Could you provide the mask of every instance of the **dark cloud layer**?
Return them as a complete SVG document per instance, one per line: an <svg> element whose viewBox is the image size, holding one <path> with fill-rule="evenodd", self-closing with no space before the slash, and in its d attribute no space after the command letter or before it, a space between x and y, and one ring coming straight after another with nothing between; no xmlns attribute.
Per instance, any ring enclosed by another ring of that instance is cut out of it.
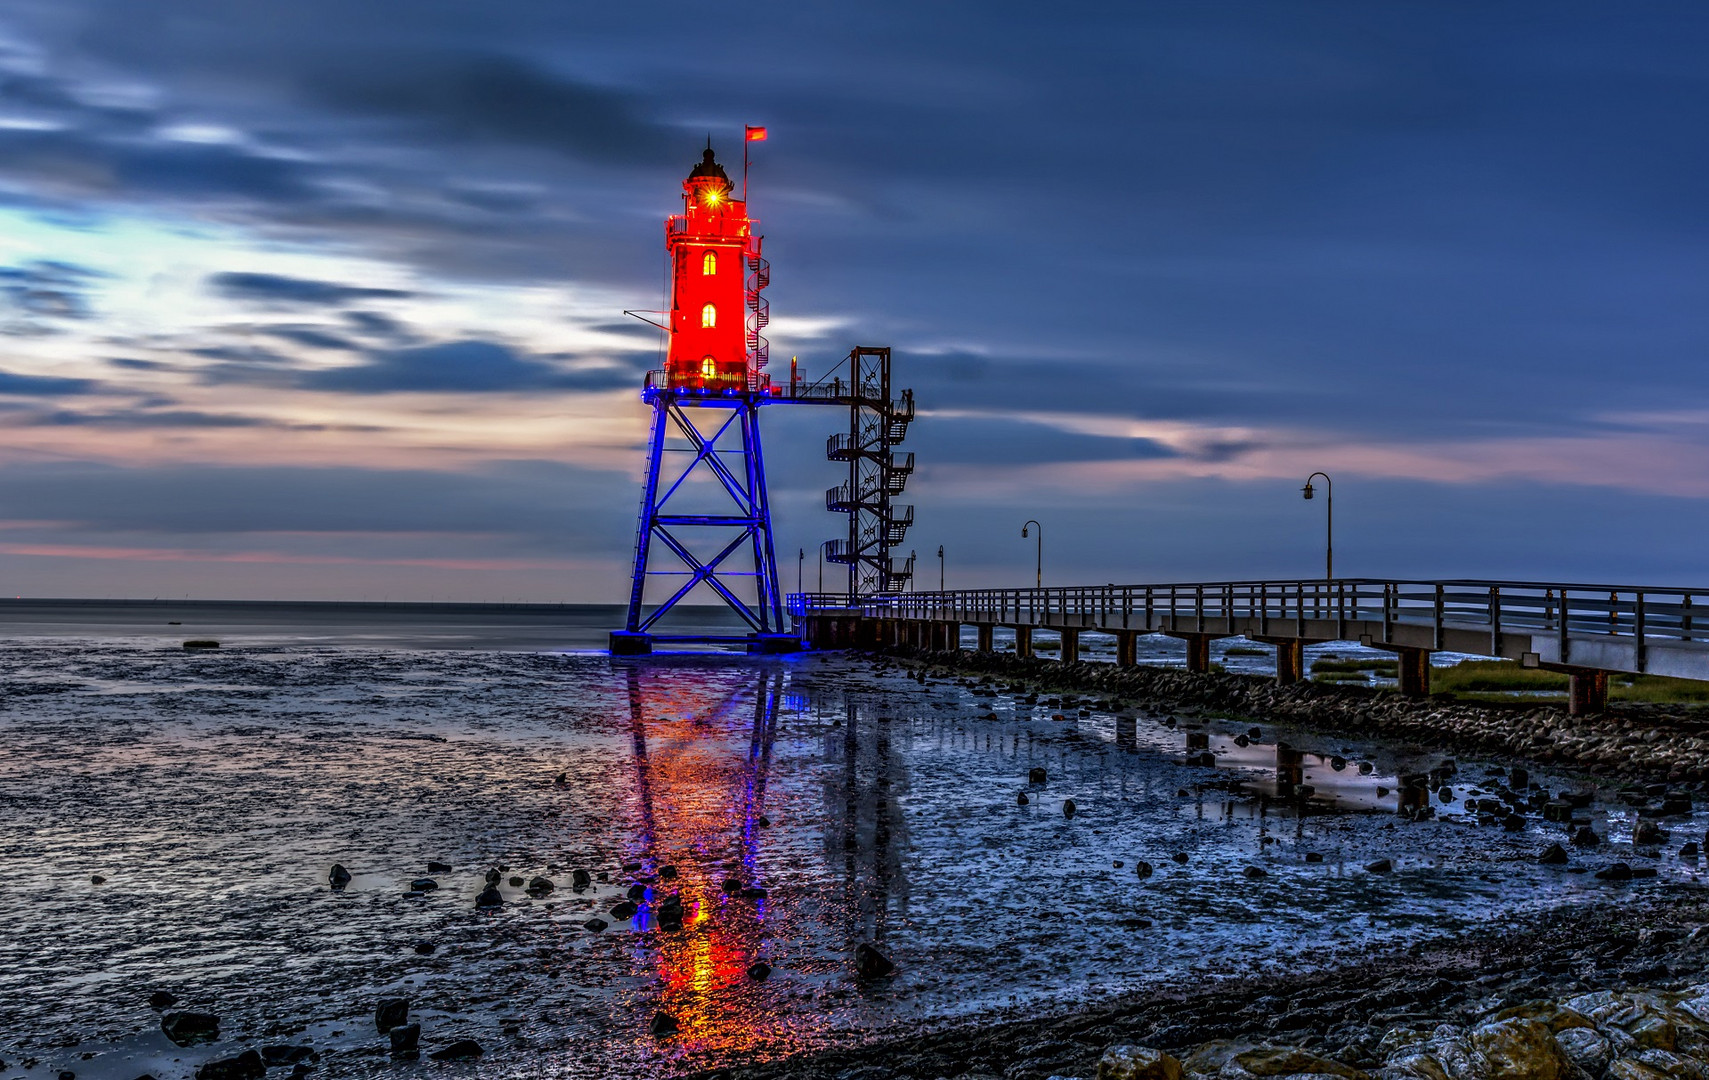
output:
<svg viewBox="0 0 1709 1080"><path fill-rule="evenodd" d="M237 300L284 306L342 306L361 301L377 299L401 299L412 295L408 291L386 288L379 288L299 278L275 274L247 272L225 272L213 276L209 282L210 288L221 295Z"/></svg>
<svg viewBox="0 0 1709 1080"><path fill-rule="evenodd" d="M600 391L635 385L638 369L632 366L604 366L574 371L521 355L505 345L488 341L464 340L373 354L365 363L343 367L305 371L297 377L297 385L310 390L367 394L397 392L470 393L537 390L570 391Z"/></svg>

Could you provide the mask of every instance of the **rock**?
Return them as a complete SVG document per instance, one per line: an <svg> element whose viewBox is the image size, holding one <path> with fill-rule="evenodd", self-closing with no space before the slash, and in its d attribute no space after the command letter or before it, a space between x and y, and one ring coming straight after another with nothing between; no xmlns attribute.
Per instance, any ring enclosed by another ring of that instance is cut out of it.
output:
<svg viewBox="0 0 1709 1080"><path fill-rule="evenodd" d="M1509 774L1509 782L1514 791L1521 791L1529 787L1530 781L1528 770L1522 767L1514 767Z"/></svg>
<svg viewBox="0 0 1709 1080"><path fill-rule="evenodd" d="M1098 1064L1096 1076L1097 1080L1182 1080L1182 1067L1179 1061L1167 1053L1144 1046L1113 1046L1106 1049Z"/></svg>
<svg viewBox="0 0 1709 1080"><path fill-rule="evenodd" d="M1576 1028L1594 1028L1593 1022L1589 1018L1573 1009L1547 1000L1537 1000L1500 1010L1491 1019L1497 1021L1515 1018L1536 1020L1547 1025L1555 1033Z"/></svg>
<svg viewBox="0 0 1709 1080"><path fill-rule="evenodd" d="M311 1046L280 1044L261 1047L261 1053L264 1064L269 1067L288 1065L318 1057L317 1053Z"/></svg>
<svg viewBox="0 0 1709 1080"><path fill-rule="evenodd" d="M1189 856L1183 852L1176 852L1171 857L1173 861L1179 864L1186 864L1189 860Z"/></svg>
<svg viewBox="0 0 1709 1080"><path fill-rule="evenodd" d="M1072 799L1068 799L1064 801L1062 809L1064 817L1071 820L1074 816L1076 811L1076 805Z"/></svg>
<svg viewBox="0 0 1709 1080"><path fill-rule="evenodd" d="M632 901L638 902L642 901L646 898L647 888L644 884L638 883L630 886L626 893L627 898Z"/></svg>
<svg viewBox="0 0 1709 1080"><path fill-rule="evenodd" d="M1045 768L1041 766L1034 766L1029 769L1028 776L1029 783L1038 784L1045 784L1047 781L1047 772Z"/></svg>
<svg viewBox="0 0 1709 1080"><path fill-rule="evenodd" d="M679 873L678 868L673 865L665 865L660 867L659 872L660 879L668 881L677 879Z"/></svg>
<svg viewBox="0 0 1709 1080"><path fill-rule="evenodd" d="M671 933L682 929L683 915L681 896L673 894L661 903L656 913L656 917L661 929Z"/></svg>
<svg viewBox="0 0 1709 1080"><path fill-rule="evenodd" d="M1511 831L1521 831L1525 828L1526 822L1525 818L1521 814L1515 813L1509 813L1503 818L1501 823L1506 830Z"/></svg>
<svg viewBox="0 0 1709 1080"><path fill-rule="evenodd" d="M93 874L90 878L91 883L95 885L101 885L105 883L107 879L103 876L99 874Z"/></svg>
<svg viewBox="0 0 1709 1080"><path fill-rule="evenodd" d="M1243 870L1243 875L1250 879L1260 879L1267 878L1268 874L1263 868L1253 865L1248 865Z"/></svg>
<svg viewBox="0 0 1709 1080"><path fill-rule="evenodd" d="M418 940L412 944L413 951L419 955L432 955L437 949L436 943L426 940Z"/></svg>
<svg viewBox="0 0 1709 1080"><path fill-rule="evenodd" d="M498 869L494 868L486 872L485 877L486 884L496 886L502 879L503 875Z"/></svg>
<svg viewBox="0 0 1709 1080"><path fill-rule="evenodd" d="M621 865L621 870L626 873L634 873L642 870L643 864L639 862L630 862Z"/></svg>
<svg viewBox="0 0 1709 1080"><path fill-rule="evenodd" d="M442 862L429 860L426 867L427 873L432 874L449 873L453 871L453 867L448 864Z"/></svg>
<svg viewBox="0 0 1709 1080"><path fill-rule="evenodd" d="M771 966L763 960L758 960L747 968L748 977L756 982L767 980L772 970Z"/></svg>
<svg viewBox="0 0 1709 1080"><path fill-rule="evenodd" d="M607 929L609 925L607 922L599 918L595 917L588 920L583 924L585 928L596 933L601 932Z"/></svg>
<svg viewBox="0 0 1709 1080"><path fill-rule="evenodd" d="M1366 864L1364 868L1367 872L1374 873L1387 873L1393 870L1393 863L1391 859L1383 858Z"/></svg>
<svg viewBox="0 0 1709 1080"><path fill-rule="evenodd" d="M480 909L496 909L502 907L504 901L502 895L494 884L489 884L479 893L475 901L475 908Z"/></svg>
<svg viewBox="0 0 1709 1080"><path fill-rule="evenodd" d="M522 876L510 876L507 883L514 888L523 888L525 880Z"/></svg>
<svg viewBox="0 0 1709 1080"><path fill-rule="evenodd" d="M1548 1025L1535 1019L1515 1018L1477 1024L1464 1038L1484 1066L1477 1073L1487 1080L1566 1080L1573 1075L1572 1066Z"/></svg>
<svg viewBox="0 0 1709 1080"><path fill-rule="evenodd" d="M1683 845L1678 853L1679 857L1685 859L1696 859L1699 853L1699 845L1694 840Z"/></svg>
<svg viewBox="0 0 1709 1080"><path fill-rule="evenodd" d="M1153 866L1147 861L1141 860L1135 862L1136 875L1142 879L1148 878L1153 875L1154 870Z"/></svg>
<svg viewBox="0 0 1709 1080"><path fill-rule="evenodd" d="M1017 805L1024 806L1028 805L1030 800L1027 794L1024 791L1017 793L1016 799Z"/></svg>
<svg viewBox="0 0 1709 1080"><path fill-rule="evenodd" d="M1600 845L1601 839L1590 826L1586 825L1579 828L1572 834L1571 841L1575 846L1586 847L1595 847Z"/></svg>
<svg viewBox="0 0 1709 1080"><path fill-rule="evenodd" d="M1232 741L1239 747L1244 748L1249 746L1251 742L1250 738L1245 734L1237 734Z"/></svg>
<svg viewBox="0 0 1709 1080"><path fill-rule="evenodd" d="M1262 740L1262 730L1258 727L1253 727L1248 730L1247 734L1251 740Z"/></svg>
<svg viewBox="0 0 1709 1080"><path fill-rule="evenodd" d="M728 895L733 895L739 892L743 886L741 880L734 878L727 878L721 884L721 890Z"/></svg>
<svg viewBox="0 0 1709 1080"><path fill-rule="evenodd" d="M231 1058L207 1061L199 1067L195 1075L198 1080L265 1080L266 1066L260 1054L253 1048Z"/></svg>
<svg viewBox="0 0 1709 1080"><path fill-rule="evenodd" d="M650 1034L657 1038L677 1033L680 1029L679 1021L672 1015L661 1010L656 1012L649 1023L648 1029Z"/></svg>
<svg viewBox="0 0 1709 1080"><path fill-rule="evenodd" d="M1657 823L1647 820L1640 820L1635 827L1633 839L1633 844L1646 845L1660 844L1667 836L1666 831L1661 829Z"/></svg>
<svg viewBox="0 0 1709 1080"><path fill-rule="evenodd" d="M1219 1075L1227 1080L1244 1080L1248 1078L1287 1077L1341 1077L1350 1080L1365 1080L1365 1074L1340 1062L1318 1057L1306 1051L1290 1047L1259 1046L1241 1050L1230 1056Z"/></svg>
<svg viewBox="0 0 1709 1080"><path fill-rule="evenodd" d="M412 1060L419 1057L419 1041L421 1029L419 1022L392 1028L389 1032L391 1057L400 1060Z"/></svg>
<svg viewBox="0 0 1709 1080"><path fill-rule="evenodd" d="M333 864L328 875L329 884L335 889L345 887L352 879L351 873L341 864Z"/></svg>
<svg viewBox="0 0 1709 1080"><path fill-rule="evenodd" d="M1633 879L1633 869L1629 864L1622 862L1616 862L1596 872L1594 876L1599 880L1618 881L1628 881Z"/></svg>
<svg viewBox="0 0 1709 1080"><path fill-rule="evenodd" d="M563 787L568 785L568 778L566 772L561 772L553 779L553 785L559 787Z"/></svg>
<svg viewBox="0 0 1709 1080"><path fill-rule="evenodd" d="M768 891L766 888L757 886L747 886L742 889L739 895L746 899L763 899L767 897Z"/></svg>
<svg viewBox="0 0 1709 1080"><path fill-rule="evenodd" d="M772 823L768 816L762 815L756 819L756 824L761 828L769 827Z"/></svg>
<svg viewBox="0 0 1709 1080"><path fill-rule="evenodd" d="M577 869L572 872L572 888L577 891L586 890L591 884L591 877L588 871L584 869Z"/></svg>
<svg viewBox="0 0 1709 1080"><path fill-rule="evenodd" d="M1556 1040L1570 1061L1592 1077L1600 1076L1613 1059L1613 1051L1608 1039L1591 1027L1576 1027L1556 1032Z"/></svg>
<svg viewBox="0 0 1709 1080"><path fill-rule="evenodd" d="M1545 865L1563 865L1569 862L1569 855L1559 843L1553 843L1542 852L1538 859L1539 863Z"/></svg>
<svg viewBox="0 0 1709 1080"><path fill-rule="evenodd" d="M527 891L537 896L552 892L555 888L554 882L543 876L536 876L528 880Z"/></svg>
<svg viewBox="0 0 1709 1080"><path fill-rule="evenodd" d="M638 906L631 901L625 900L617 903L610 910L610 914L615 918L621 920L632 920L638 912Z"/></svg>
<svg viewBox="0 0 1709 1080"><path fill-rule="evenodd" d="M1304 856L1304 861L1308 863L1323 863L1323 854L1316 852L1307 852Z"/></svg>
<svg viewBox="0 0 1709 1080"><path fill-rule="evenodd" d="M186 1011L166 1013L161 1020L161 1030L171 1042L180 1047L186 1047L216 1041L219 1037L218 1017L213 1014Z"/></svg>
<svg viewBox="0 0 1709 1080"><path fill-rule="evenodd" d="M865 943L861 943L857 946L855 959L857 972L860 977L869 979L887 976L895 972L895 965L872 945Z"/></svg>
<svg viewBox="0 0 1709 1080"><path fill-rule="evenodd" d="M162 1011L176 1004L178 1000L177 996L168 990L158 990L148 997L148 1005L157 1011Z"/></svg>
<svg viewBox="0 0 1709 1080"><path fill-rule="evenodd" d="M76 1080L76 1075L74 1071L68 1070L60 1070L57 1074L56 1080Z"/></svg>
<svg viewBox="0 0 1709 1080"><path fill-rule="evenodd" d="M421 892L428 892L436 890L438 887L437 881L431 878L418 878L411 881L409 886L412 891Z"/></svg>
<svg viewBox="0 0 1709 1080"><path fill-rule="evenodd" d="M375 1025L379 1034L386 1034L394 1028L401 1026L407 1022L410 1004L408 998L391 998L379 1000L375 1012Z"/></svg>
<svg viewBox="0 0 1709 1080"><path fill-rule="evenodd" d="M436 1061L460 1061L471 1060L481 1057L483 1052L482 1048L478 1042L472 1039L463 1039L455 1042L429 1055L430 1059Z"/></svg>

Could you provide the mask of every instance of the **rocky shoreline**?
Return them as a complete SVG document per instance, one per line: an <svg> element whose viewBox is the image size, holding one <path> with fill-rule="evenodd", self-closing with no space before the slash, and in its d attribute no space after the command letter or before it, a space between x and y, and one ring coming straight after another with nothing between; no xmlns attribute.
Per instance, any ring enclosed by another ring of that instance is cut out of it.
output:
<svg viewBox="0 0 1709 1080"><path fill-rule="evenodd" d="M1204 989L1156 991L1098 1007L1051 1016L975 1025L766 1064L698 1072L689 1080L1182 1080L1317 1077L1364 1080L1700 1080L1709 1073L1709 904L1700 889L1684 889L1642 903L1548 916L1543 926L1416 944L1398 952L1340 957L1336 967L1301 974L1269 973Z"/></svg>
<svg viewBox="0 0 1709 1080"><path fill-rule="evenodd" d="M1522 759L1528 762L1578 770L1594 776L1703 787L1709 779L1709 709L1675 705L1621 704L1595 716L1573 716L1555 706L1458 702L1439 697L1416 700L1379 688L1305 682L1282 686L1267 677L1147 667L1121 668L1105 663L1023 659L1007 653L939 652L896 647L882 655L916 666L924 676L975 675L1013 691L1071 691L1161 708L1189 708L1348 735L1421 742L1459 753Z"/></svg>

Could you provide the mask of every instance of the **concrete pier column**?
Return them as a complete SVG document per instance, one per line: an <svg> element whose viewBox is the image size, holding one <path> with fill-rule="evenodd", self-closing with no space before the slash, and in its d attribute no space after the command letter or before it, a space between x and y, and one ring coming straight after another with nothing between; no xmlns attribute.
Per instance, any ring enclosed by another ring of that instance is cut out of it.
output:
<svg viewBox="0 0 1709 1080"><path fill-rule="evenodd" d="M1608 673L1602 670L1588 669L1576 669L1569 672L1569 715L1589 715L1606 711L1608 696L1607 679Z"/></svg>
<svg viewBox="0 0 1709 1080"><path fill-rule="evenodd" d="M1424 698L1430 694L1430 651L1424 649L1400 648L1396 650L1399 668L1399 691L1402 696L1413 698Z"/></svg>
<svg viewBox="0 0 1709 1080"><path fill-rule="evenodd" d="M1188 672L1208 673L1210 665L1209 654L1209 646L1211 639L1208 635L1182 635L1187 645L1187 668Z"/></svg>
<svg viewBox="0 0 1709 1080"><path fill-rule="evenodd" d="M994 651L994 626L990 624L978 624L976 628L977 636L976 650L981 653L990 653Z"/></svg>
<svg viewBox="0 0 1709 1080"><path fill-rule="evenodd" d="M1014 631L1015 635L1015 647L1016 655L1021 658L1033 658L1032 637L1032 627L1016 627Z"/></svg>
<svg viewBox="0 0 1709 1080"><path fill-rule="evenodd" d="M942 643L941 648L945 651L956 652L960 651L961 629L961 623L954 621L946 621L942 623Z"/></svg>
<svg viewBox="0 0 1709 1080"><path fill-rule="evenodd" d="M1300 682L1304 678L1303 644L1301 640L1297 639L1276 643L1276 679L1278 684L1287 685Z"/></svg>
<svg viewBox="0 0 1709 1080"><path fill-rule="evenodd" d="M1079 658L1079 641L1080 631L1075 629L1061 629L1060 634L1061 645L1060 658L1063 662L1077 662Z"/></svg>
<svg viewBox="0 0 1709 1080"><path fill-rule="evenodd" d="M1125 667L1129 668L1137 666L1137 644L1138 632L1117 632L1117 639L1116 662L1118 667Z"/></svg>

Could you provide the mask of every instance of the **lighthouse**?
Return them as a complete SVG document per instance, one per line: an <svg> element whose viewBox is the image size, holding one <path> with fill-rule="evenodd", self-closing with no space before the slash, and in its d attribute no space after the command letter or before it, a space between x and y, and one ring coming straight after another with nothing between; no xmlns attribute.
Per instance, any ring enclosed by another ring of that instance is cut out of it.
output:
<svg viewBox="0 0 1709 1080"><path fill-rule="evenodd" d="M625 627L609 634L612 654L648 654L656 644L742 644L751 652L788 652L800 647L799 637L787 629L775 555L759 421L760 407L769 404L833 405L849 408L850 432L830 440L827 456L847 466L849 481L826 492L826 509L848 515L847 539L824 544L825 561L849 566L849 603L866 593L900 591L912 568L896 569L889 554L912 522L912 508L891 505L912 470L912 456L891 453L914 416L911 391L892 397L889 348L858 347L823 380L807 384L792 370L786 386L776 386L766 372L769 268L748 210L745 148L740 192L716 156L710 142L682 184L682 213L668 216L664 230L671 292L664 322L647 321L668 332L662 366L647 373L641 398L653 410ZM705 613L677 609L708 600L723 604L742 624L709 624ZM743 146L765 138L765 128L748 127Z"/></svg>

